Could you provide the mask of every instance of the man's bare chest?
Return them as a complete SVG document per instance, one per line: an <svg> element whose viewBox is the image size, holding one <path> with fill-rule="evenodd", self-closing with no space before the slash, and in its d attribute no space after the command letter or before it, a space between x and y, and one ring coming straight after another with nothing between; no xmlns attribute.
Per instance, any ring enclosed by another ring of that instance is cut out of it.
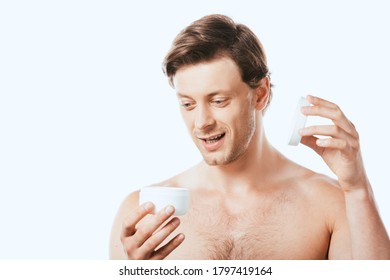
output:
<svg viewBox="0 0 390 280"><path fill-rule="evenodd" d="M225 211L217 205L201 205L190 210L189 214L181 218L181 224L177 231L185 234L186 238L182 245L169 255L169 259L291 259L326 259L330 235L319 220L312 217L304 209L287 203L282 207L278 205L274 207L265 207L253 205L249 205L236 213L232 214Z"/></svg>

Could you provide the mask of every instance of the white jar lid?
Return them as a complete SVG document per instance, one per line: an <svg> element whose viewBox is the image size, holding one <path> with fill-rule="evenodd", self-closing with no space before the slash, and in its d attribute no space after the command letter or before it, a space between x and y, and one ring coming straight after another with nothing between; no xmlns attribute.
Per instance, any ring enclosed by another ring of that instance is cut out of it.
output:
<svg viewBox="0 0 390 280"><path fill-rule="evenodd" d="M305 127L307 118L308 117L301 112L301 107L306 106L310 106L310 104L306 99L305 97L300 97L294 114L293 119L292 129L290 134L289 145L297 146L300 143L301 139L301 135L299 134L299 130Z"/></svg>

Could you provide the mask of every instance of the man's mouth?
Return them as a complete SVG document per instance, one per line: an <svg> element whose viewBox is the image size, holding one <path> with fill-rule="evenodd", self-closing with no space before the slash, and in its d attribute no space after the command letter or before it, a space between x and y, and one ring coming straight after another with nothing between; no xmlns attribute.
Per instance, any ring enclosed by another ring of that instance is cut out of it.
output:
<svg viewBox="0 0 390 280"><path fill-rule="evenodd" d="M199 137L200 140L202 140L203 146L207 151L212 152L217 150L222 146L224 142L224 138L226 133L222 133L207 137Z"/></svg>
<svg viewBox="0 0 390 280"><path fill-rule="evenodd" d="M216 142L223 138L225 135L225 133L221 133L223 134L219 134L211 137L205 138L200 138L208 144L211 144Z"/></svg>

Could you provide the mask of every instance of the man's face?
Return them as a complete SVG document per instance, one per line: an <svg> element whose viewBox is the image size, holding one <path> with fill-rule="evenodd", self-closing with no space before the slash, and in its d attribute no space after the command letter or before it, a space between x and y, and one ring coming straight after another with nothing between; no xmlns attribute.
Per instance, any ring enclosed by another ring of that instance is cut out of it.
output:
<svg viewBox="0 0 390 280"><path fill-rule="evenodd" d="M222 165L230 163L237 159L246 151L255 131L256 123L255 95L252 89L242 81L239 70L237 66L232 59L226 57L222 57L209 62L186 66L179 69L174 77L173 81L181 107L181 112L186 125L195 143L207 164L212 165Z"/></svg>

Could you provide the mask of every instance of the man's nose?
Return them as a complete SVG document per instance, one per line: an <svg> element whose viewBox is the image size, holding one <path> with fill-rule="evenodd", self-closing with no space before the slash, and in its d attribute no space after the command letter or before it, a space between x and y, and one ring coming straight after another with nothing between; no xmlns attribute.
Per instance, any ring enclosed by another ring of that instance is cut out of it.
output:
<svg viewBox="0 0 390 280"><path fill-rule="evenodd" d="M196 108L195 127L199 130L203 130L211 126L215 123L215 121L209 109L208 109L204 107L198 106L198 108Z"/></svg>

